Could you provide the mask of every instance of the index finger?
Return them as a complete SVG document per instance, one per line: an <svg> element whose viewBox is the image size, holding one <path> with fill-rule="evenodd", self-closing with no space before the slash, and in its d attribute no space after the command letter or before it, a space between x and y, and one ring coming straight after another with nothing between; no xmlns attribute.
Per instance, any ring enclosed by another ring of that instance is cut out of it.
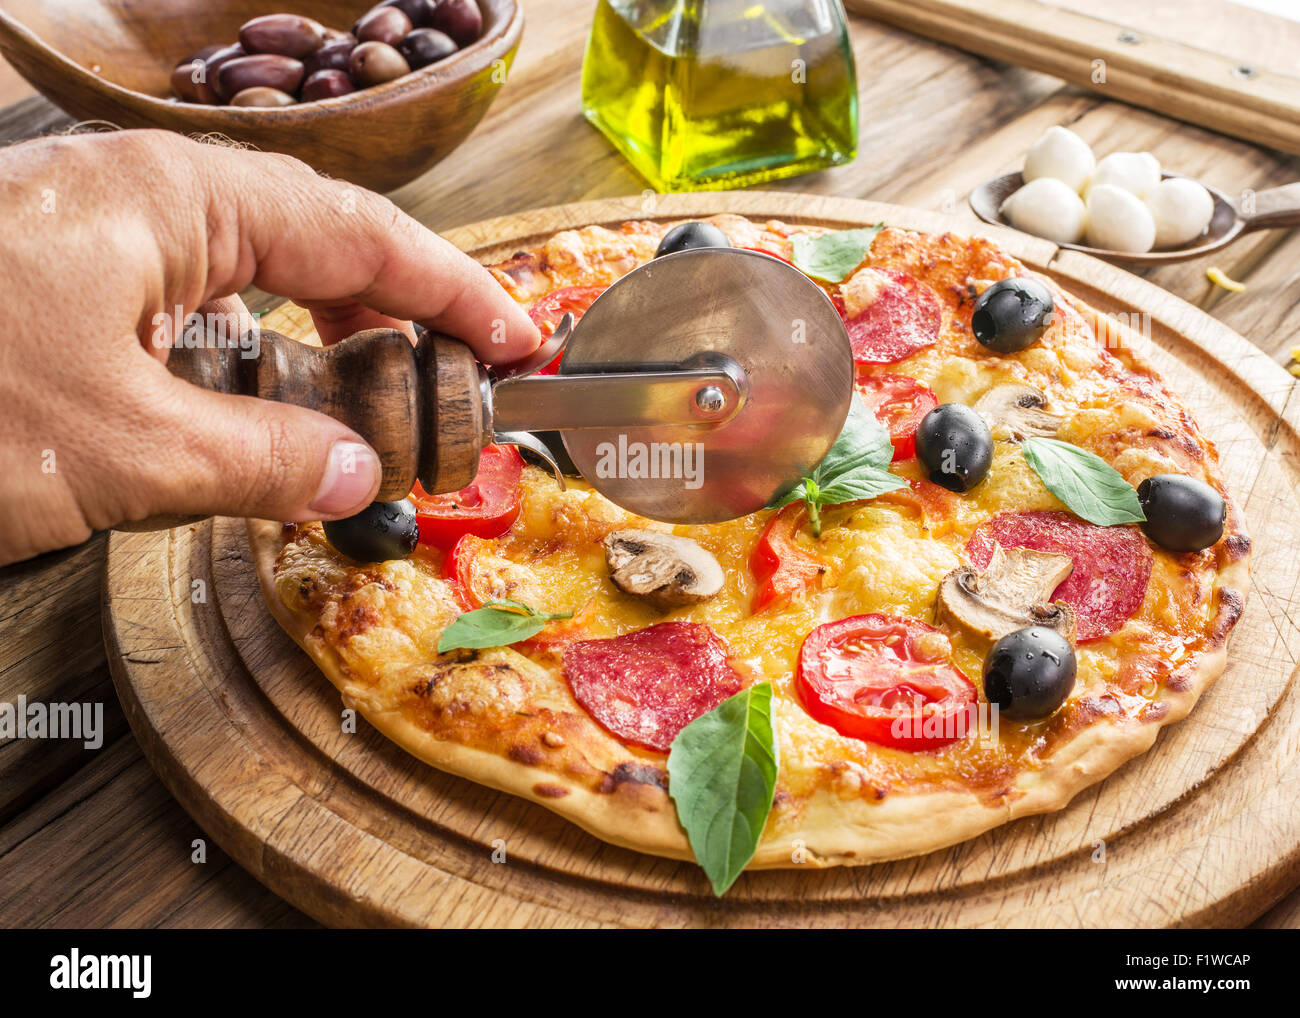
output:
<svg viewBox="0 0 1300 1018"><path fill-rule="evenodd" d="M527 356L537 348L542 338L526 313L481 265L379 195L350 184L320 177L302 162L280 156L196 144L194 156L207 200L207 297L230 293L250 284L308 307L353 302L392 318L413 321L465 341L486 363L505 363Z"/></svg>

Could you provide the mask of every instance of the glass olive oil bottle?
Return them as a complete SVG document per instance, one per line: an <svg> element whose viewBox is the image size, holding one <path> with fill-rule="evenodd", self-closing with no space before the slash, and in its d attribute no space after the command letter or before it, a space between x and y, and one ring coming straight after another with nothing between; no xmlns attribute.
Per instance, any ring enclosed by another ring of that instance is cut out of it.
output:
<svg viewBox="0 0 1300 1018"><path fill-rule="evenodd" d="M788 177L851 161L856 154L858 125L855 68L840 0L599 0L584 60L582 90L585 115L658 191L679 191L737 187Z"/></svg>

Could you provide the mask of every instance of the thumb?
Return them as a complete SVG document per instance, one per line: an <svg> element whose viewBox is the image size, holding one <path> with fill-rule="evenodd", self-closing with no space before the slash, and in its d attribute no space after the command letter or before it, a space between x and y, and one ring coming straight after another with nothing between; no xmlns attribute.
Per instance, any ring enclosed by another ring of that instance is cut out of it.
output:
<svg viewBox="0 0 1300 1018"><path fill-rule="evenodd" d="M162 426L171 455L162 458L168 465L155 479L155 512L257 517L287 522L340 518L356 514L375 499L382 479L379 457L362 437L334 419L310 409L245 396L218 394L169 375L164 379L165 394L155 402L155 420Z"/></svg>

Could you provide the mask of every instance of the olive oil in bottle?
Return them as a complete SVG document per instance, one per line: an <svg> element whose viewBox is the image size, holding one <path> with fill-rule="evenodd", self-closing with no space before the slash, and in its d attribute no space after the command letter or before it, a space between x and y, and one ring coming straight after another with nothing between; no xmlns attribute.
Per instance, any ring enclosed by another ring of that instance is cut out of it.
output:
<svg viewBox="0 0 1300 1018"><path fill-rule="evenodd" d="M792 176L852 161L857 147L857 99L854 63L840 0L599 0L584 60L582 90L585 115L658 191L679 191L738 187Z"/></svg>

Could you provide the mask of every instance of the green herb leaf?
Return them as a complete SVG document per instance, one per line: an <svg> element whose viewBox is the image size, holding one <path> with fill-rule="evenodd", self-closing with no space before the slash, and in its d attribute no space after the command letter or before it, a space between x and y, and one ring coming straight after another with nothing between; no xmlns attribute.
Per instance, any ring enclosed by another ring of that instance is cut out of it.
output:
<svg viewBox="0 0 1300 1018"><path fill-rule="evenodd" d="M793 264L810 277L830 283L839 283L861 264L875 239L884 227L883 222L870 227L834 232L817 236L798 234L793 237Z"/></svg>
<svg viewBox="0 0 1300 1018"><path fill-rule="evenodd" d="M550 621L570 618L572 613L551 614L539 611L518 601L508 600L490 601L481 608L460 614L446 629L440 637L437 647L439 654L456 649L481 649L505 646L535 636Z"/></svg>
<svg viewBox="0 0 1300 1018"><path fill-rule="evenodd" d="M1048 489L1078 516L1098 526L1140 522L1146 520L1134 488L1123 477L1101 458L1081 448L1059 440L1041 437L1031 437L1022 444L1023 456Z"/></svg>
<svg viewBox="0 0 1300 1018"><path fill-rule="evenodd" d="M803 501L815 504L818 488L815 481L810 478L805 478L779 499L769 504L767 508L779 509L796 501Z"/></svg>
<svg viewBox="0 0 1300 1018"><path fill-rule="evenodd" d="M806 478L780 498L769 504L769 508L780 508L797 501L803 501L807 507L814 536L820 537L820 507L869 498L905 486L906 481L888 471L894 452L888 431L855 393L844 427L832 448L814 470L811 477Z"/></svg>
<svg viewBox="0 0 1300 1018"><path fill-rule="evenodd" d="M668 759L669 791L696 858L719 897L725 893L754 855L773 801L778 770L778 746L773 725L771 682L763 682L736 694L683 728L673 741Z"/></svg>
<svg viewBox="0 0 1300 1018"><path fill-rule="evenodd" d="M888 430L865 404L858 394L854 393L847 418L835 443L816 469L815 476L825 484L866 465L879 470L888 470L894 452Z"/></svg>
<svg viewBox="0 0 1300 1018"><path fill-rule="evenodd" d="M891 473L870 468L864 468L841 478L821 489L822 504L833 505L854 501L870 499L905 485L902 479Z"/></svg>

